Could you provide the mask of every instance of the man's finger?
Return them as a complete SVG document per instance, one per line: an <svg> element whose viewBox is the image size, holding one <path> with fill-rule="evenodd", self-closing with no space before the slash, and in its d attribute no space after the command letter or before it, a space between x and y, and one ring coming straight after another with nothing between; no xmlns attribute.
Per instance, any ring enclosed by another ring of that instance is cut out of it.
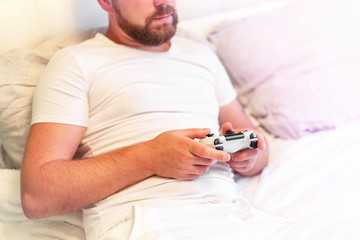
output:
<svg viewBox="0 0 360 240"><path fill-rule="evenodd" d="M232 124L229 122L227 122L223 124L220 132L221 132L222 135L225 135L227 131L234 131Z"/></svg>
<svg viewBox="0 0 360 240"><path fill-rule="evenodd" d="M198 128L189 128L191 129L174 130L178 133L176 134L182 135L191 139L195 139L196 138L200 139L206 137L211 131L211 129L207 128L202 128L204 129Z"/></svg>
<svg viewBox="0 0 360 240"><path fill-rule="evenodd" d="M193 154L194 164L197 165L209 166L214 164L218 161L217 160L205 158L199 157L197 155Z"/></svg>
<svg viewBox="0 0 360 240"><path fill-rule="evenodd" d="M194 141L190 141L192 142L189 142L188 148L191 153L202 158L213 159L219 161L226 162L230 160L230 154L226 152L217 150L213 148L207 146L201 143Z"/></svg>

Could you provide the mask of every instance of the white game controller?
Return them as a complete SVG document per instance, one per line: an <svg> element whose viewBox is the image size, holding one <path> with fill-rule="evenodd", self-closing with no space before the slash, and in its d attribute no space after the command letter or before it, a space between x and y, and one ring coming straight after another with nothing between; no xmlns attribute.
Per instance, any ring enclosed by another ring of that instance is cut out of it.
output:
<svg viewBox="0 0 360 240"><path fill-rule="evenodd" d="M236 133L232 131L228 131L226 135L222 136L214 136L214 134L210 134L206 137L202 139L199 140L199 142L204 144L210 147L230 153L234 153L248 148L257 148L258 139L256 134L252 131L248 130L247 131Z"/></svg>

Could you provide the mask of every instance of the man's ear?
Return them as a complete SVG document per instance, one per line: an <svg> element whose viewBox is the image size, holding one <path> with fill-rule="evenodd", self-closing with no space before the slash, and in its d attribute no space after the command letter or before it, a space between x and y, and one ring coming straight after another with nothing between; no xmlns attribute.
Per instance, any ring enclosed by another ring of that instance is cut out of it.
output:
<svg viewBox="0 0 360 240"><path fill-rule="evenodd" d="M98 2L103 9L107 12L109 13L113 13L114 10L113 9L112 0L98 0Z"/></svg>

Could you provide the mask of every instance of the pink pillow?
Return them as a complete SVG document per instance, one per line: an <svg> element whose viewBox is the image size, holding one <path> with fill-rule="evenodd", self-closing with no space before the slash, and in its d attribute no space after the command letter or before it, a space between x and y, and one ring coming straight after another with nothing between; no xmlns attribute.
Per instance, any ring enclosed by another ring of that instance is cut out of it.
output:
<svg viewBox="0 0 360 240"><path fill-rule="evenodd" d="M239 94L240 99L249 112L259 121L262 126L275 136L286 138L298 138L307 134L336 127L350 121L360 118L360 32L351 15L351 8L347 0L304 0L294 2L284 7L244 19L225 23L220 26L209 36L209 40L217 47L218 54L229 73Z"/></svg>

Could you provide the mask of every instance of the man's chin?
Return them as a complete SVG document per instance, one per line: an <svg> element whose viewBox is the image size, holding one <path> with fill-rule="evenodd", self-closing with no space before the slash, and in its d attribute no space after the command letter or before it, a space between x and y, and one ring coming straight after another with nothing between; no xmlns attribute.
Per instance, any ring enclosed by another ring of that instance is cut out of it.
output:
<svg viewBox="0 0 360 240"><path fill-rule="evenodd" d="M161 36L160 38L166 39L170 40L175 34L176 30L176 26L174 26L171 24L166 23L164 24L160 24L150 25L150 30L154 35Z"/></svg>
<svg viewBox="0 0 360 240"><path fill-rule="evenodd" d="M157 20L151 21L150 25L149 26L149 30L152 31L162 32L164 33L170 31L170 32L175 31L176 31L176 25L173 24L173 20L172 19L169 21L165 21Z"/></svg>

